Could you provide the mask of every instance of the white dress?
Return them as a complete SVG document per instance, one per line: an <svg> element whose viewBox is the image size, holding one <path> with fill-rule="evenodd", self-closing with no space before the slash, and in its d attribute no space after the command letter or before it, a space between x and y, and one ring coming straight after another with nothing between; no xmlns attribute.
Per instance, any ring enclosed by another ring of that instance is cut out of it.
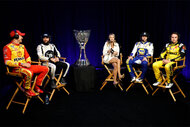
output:
<svg viewBox="0 0 190 127"><path fill-rule="evenodd" d="M115 57L118 58L120 49L119 50L119 45L116 41L114 44L114 47L112 49L117 52L118 53L114 56L112 53L108 53L108 49L109 51L111 49L111 44L108 44L108 42L105 42L103 49L103 57L104 55L103 61L104 63L109 64L109 61L113 58Z"/></svg>

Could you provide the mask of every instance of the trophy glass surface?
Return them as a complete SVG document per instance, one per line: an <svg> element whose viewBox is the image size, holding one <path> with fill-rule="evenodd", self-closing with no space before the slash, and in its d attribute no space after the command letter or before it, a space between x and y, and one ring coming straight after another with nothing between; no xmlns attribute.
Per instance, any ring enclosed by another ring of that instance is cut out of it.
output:
<svg viewBox="0 0 190 127"><path fill-rule="evenodd" d="M85 47L88 41L90 34L90 30L73 30L75 37L79 45L80 49L80 53L79 58L76 62L75 65L80 66L86 66L90 65L90 63L86 55Z"/></svg>

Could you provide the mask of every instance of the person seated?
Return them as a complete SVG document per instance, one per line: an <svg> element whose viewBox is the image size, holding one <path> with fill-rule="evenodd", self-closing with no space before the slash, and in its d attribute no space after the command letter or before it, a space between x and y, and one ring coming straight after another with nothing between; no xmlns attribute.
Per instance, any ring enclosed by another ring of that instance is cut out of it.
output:
<svg viewBox="0 0 190 127"><path fill-rule="evenodd" d="M119 45L116 41L115 38L115 34L111 33L110 35L109 33L109 40L105 42L103 49L103 62L107 64L112 64L114 68L113 72L114 80L113 84L116 86L118 84L117 77L117 73L119 78L119 79L124 78L124 74L121 75L120 68L120 63L121 63L119 58L118 58L120 50Z"/></svg>
<svg viewBox="0 0 190 127"><path fill-rule="evenodd" d="M182 43L178 42L178 41L180 37L179 33L175 32L173 32L170 37L171 41L170 43L167 43L160 56L161 60L158 61L153 63L153 65L152 65L156 80L158 81L154 83L153 86L157 86L157 85L161 84L162 80L160 69L160 67L164 66L165 68L167 80L167 83L166 88L170 88L174 85L173 84L171 81L171 77L170 79L172 72L173 74L172 69L173 65L175 65L175 60L177 60L183 58L186 54L186 46Z"/></svg>
<svg viewBox="0 0 190 127"><path fill-rule="evenodd" d="M131 53L126 62L128 71L129 71L131 78L131 82L135 82L136 81L137 83L141 83L143 80L145 76L146 72L148 68L148 61L147 57L149 56L153 56L153 43L147 41L149 36L149 34L145 32L143 32L140 36L141 40L140 42L136 42L136 43ZM140 77L138 78L137 79L134 73L133 66L133 65L137 64L141 65L141 69L142 73Z"/></svg>
<svg viewBox="0 0 190 127"><path fill-rule="evenodd" d="M47 74L49 70L49 68L44 66L38 65L31 65L31 58L26 49L24 45L22 44L23 36L25 36L25 33L22 33L18 30L14 30L10 32L11 42L5 46L4 46L3 50L4 58L4 62L7 66L11 67L11 71L16 73L20 73L23 75L24 79L23 88L24 86L25 91L28 96L36 96L36 92L35 94L31 89L31 81L34 74L38 74L35 85L34 90L39 93L43 93L43 89L42 91L40 88L42 85L42 83Z"/></svg>
<svg viewBox="0 0 190 127"><path fill-rule="evenodd" d="M64 62L59 60L60 56L61 58L60 52L59 52L54 44L50 43L51 39L51 36L48 34L46 33L42 35L42 43L37 46L37 54L40 60L45 61L49 61L48 65L50 68L51 83L51 87L54 88L56 88L57 87L54 79L56 74L60 74L60 73L63 68L63 73L61 77L61 80L60 80L62 84L66 84L65 77L67 75L70 65L68 62ZM42 65L46 65L47 63L48 62L43 62Z"/></svg>

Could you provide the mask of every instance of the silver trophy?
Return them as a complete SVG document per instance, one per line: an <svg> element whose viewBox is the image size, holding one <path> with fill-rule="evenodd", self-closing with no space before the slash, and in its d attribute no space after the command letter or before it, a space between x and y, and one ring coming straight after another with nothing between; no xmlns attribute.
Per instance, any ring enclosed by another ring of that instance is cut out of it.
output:
<svg viewBox="0 0 190 127"><path fill-rule="evenodd" d="M75 64L78 66L86 66L90 65L90 63L86 56L86 54L85 47L88 41L90 34L90 30L73 30L75 37L79 45L80 49L80 53L79 58L76 62Z"/></svg>

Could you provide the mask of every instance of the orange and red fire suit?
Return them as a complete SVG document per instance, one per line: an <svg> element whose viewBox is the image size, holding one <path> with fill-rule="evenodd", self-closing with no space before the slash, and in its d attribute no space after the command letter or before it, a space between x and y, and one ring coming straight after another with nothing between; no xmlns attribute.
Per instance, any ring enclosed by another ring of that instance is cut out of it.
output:
<svg viewBox="0 0 190 127"><path fill-rule="evenodd" d="M22 44L13 44L12 42L3 47L4 60L5 64L6 65L10 67L13 67L12 71L15 72L20 72L24 77L24 85L23 85L25 89L30 89L31 87L31 82L32 78L35 73L38 74L36 81L36 85L41 86L42 86L42 83L49 70L48 67L39 65L30 65L32 66L29 68L23 67L22 64L25 63L29 63L31 64L31 58L28 53L24 45Z"/></svg>

